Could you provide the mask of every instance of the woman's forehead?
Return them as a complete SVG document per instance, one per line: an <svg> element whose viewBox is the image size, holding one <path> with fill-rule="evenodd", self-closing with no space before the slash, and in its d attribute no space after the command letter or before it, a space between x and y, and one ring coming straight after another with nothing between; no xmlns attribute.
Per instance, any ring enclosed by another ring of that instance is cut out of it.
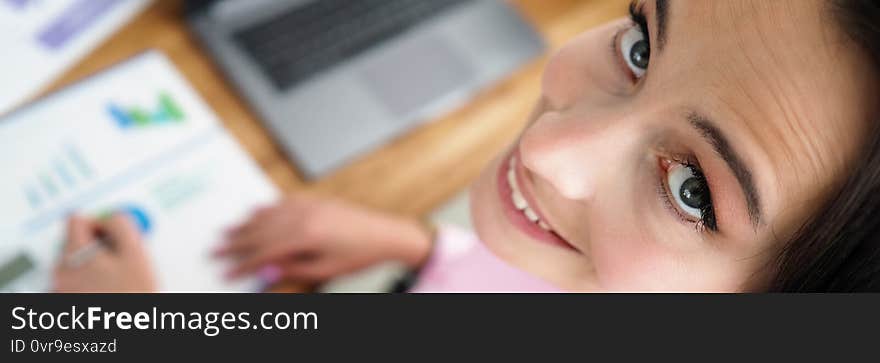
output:
<svg viewBox="0 0 880 363"><path fill-rule="evenodd" d="M669 109L685 106L702 109L711 115L752 168L759 189L765 197L769 214L784 209L792 202L815 196L837 181L853 158L874 103L870 98L876 94L877 83L870 76L870 63L853 44L847 41L828 11L825 1L813 0L766 1L760 0L736 1L670 1L668 5L666 43L663 50L652 56L652 73L648 82L657 85L657 94L678 95L674 97L651 97L670 102Z"/></svg>

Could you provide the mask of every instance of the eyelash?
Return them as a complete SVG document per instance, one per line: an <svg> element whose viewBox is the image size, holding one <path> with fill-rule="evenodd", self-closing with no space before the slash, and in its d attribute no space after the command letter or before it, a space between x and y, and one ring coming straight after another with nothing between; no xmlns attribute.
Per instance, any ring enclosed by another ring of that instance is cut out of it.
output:
<svg viewBox="0 0 880 363"><path fill-rule="evenodd" d="M643 5L637 5L637 1L632 1L629 6L629 14L631 21L637 25L645 36L645 37L650 45L649 31L647 23L647 19L644 12Z"/></svg>
<svg viewBox="0 0 880 363"><path fill-rule="evenodd" d="M644 36L646 41L649 45L651 44L649 31L646 17L644 13L643 4L639 5L639 0L633 0L629 6L629 17L631 22L636 25ZM611 48L612 56L619 61L618 62L625 71L632 79L634 83L639 80L628 67L625 60L621 59L621 51L620 47L621 37L627 30L631 29L632 25L629 25L617 31L617 33L612 38Z"/></svg>
<svg viewBox="0 0 880 363"><path fill-rule="evenodd" d="M668 178L665 168L658 180L657 187L657 191L664 206L679 218L682 222L693 225L697 232L703 232L708 229L713 232L717 231L717 225L714 210L714 203L710 202L700 210L701 217L699 221L692 220L675 206L673 197L667 182ZM669 162L677 163L686 167L693 173L694 177L699 179L708 189L708 184L702 170L695 162L674 159ZM706 189L711 199L711 190Z"/></svg>

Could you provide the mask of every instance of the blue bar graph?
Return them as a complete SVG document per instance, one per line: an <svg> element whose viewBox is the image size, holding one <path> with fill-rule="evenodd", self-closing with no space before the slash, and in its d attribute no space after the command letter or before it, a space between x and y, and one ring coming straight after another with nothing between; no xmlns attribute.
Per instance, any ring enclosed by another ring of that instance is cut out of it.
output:
<svg viewBox="0 0 880 363"><path fill-rule="evenodd" d="M24 192L29 203L32 208L39 208L42 204L43 200L38 191L30 187L25 187Z"/></svg>
<svg viewBox="0 0 880 363"><path fill-rule="evenodd" d="M43 188L49 196L53 198L57 196L60 192L58 187L52 177L48 174L42 174L38 177Z"/></svg>
<svg viewBox="0 0 880 363"><path fill-rule="evenodd" d="M48 203L70 194L83 183L95 177L95 171L82 153L76 146L71 144L64 147L59 155L44 165L36 165L34 176L28 179L23 187L23 194L31 208L38 209Z"/></svg>
<svg viewBox="0 0 880 363"><path fill-rule="evenodd" d="M79 149L72 145L67 146L67 155L78 171L84 178L90 178L94 176L94 171L90 165L86 160L82 154Z"/></svg>
<svg viewBox="0 0 880 363"><path fill-rule="evenodd" d="M68 188L72 188L76 185L76 181L67 166L63 160L58 159L53 163L56 173Z"/></svg>

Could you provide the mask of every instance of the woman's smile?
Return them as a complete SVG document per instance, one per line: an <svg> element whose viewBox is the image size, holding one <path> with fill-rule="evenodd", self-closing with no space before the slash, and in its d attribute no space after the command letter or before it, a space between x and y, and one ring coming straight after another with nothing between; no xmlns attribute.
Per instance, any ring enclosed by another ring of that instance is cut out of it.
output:
<svg viewBox="0 0 880 363"><path fill-rule="evenodd" d="M630 16L580 34L549 57L543 73L539 101L512 151L496 160L474 185L470 195L474 225L482 241L506 261L565 289L629 291L738 291L761 288L773 277L772 264L782 251L781 242L790 239L811 211L803 205L824 199L854 163L876 103L876 84L862 73L872 67L856 47L845 48L846 34L830 32L824 17L828 1L770 2L756 0L719 2L644 0L631 3Z"/></svg>
<svg viewBox="0 0 880 363"><path fill-rule="evenodd" d="M527 235L538 241L572 250L579 251L572 245L553 230L553 225L539 209L522 165L519 161L518 154L515 150L509 154L505 160L499 165L497 178L499 195L502 207L510 223Z"/></svg>

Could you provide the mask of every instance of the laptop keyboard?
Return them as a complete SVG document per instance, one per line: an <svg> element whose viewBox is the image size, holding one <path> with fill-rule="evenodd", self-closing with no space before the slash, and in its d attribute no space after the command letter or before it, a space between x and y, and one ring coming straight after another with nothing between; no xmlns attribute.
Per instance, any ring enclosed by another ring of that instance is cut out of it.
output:
<svg viewBox="0 0 880 363"><path fill-rule="evenodd" d="M232 37L257 63L278 90L285 90L315 74L328 69L371 48L375 45L399 35L415 25L453 6L470 0L317 0L236 32Z"/></svg>

